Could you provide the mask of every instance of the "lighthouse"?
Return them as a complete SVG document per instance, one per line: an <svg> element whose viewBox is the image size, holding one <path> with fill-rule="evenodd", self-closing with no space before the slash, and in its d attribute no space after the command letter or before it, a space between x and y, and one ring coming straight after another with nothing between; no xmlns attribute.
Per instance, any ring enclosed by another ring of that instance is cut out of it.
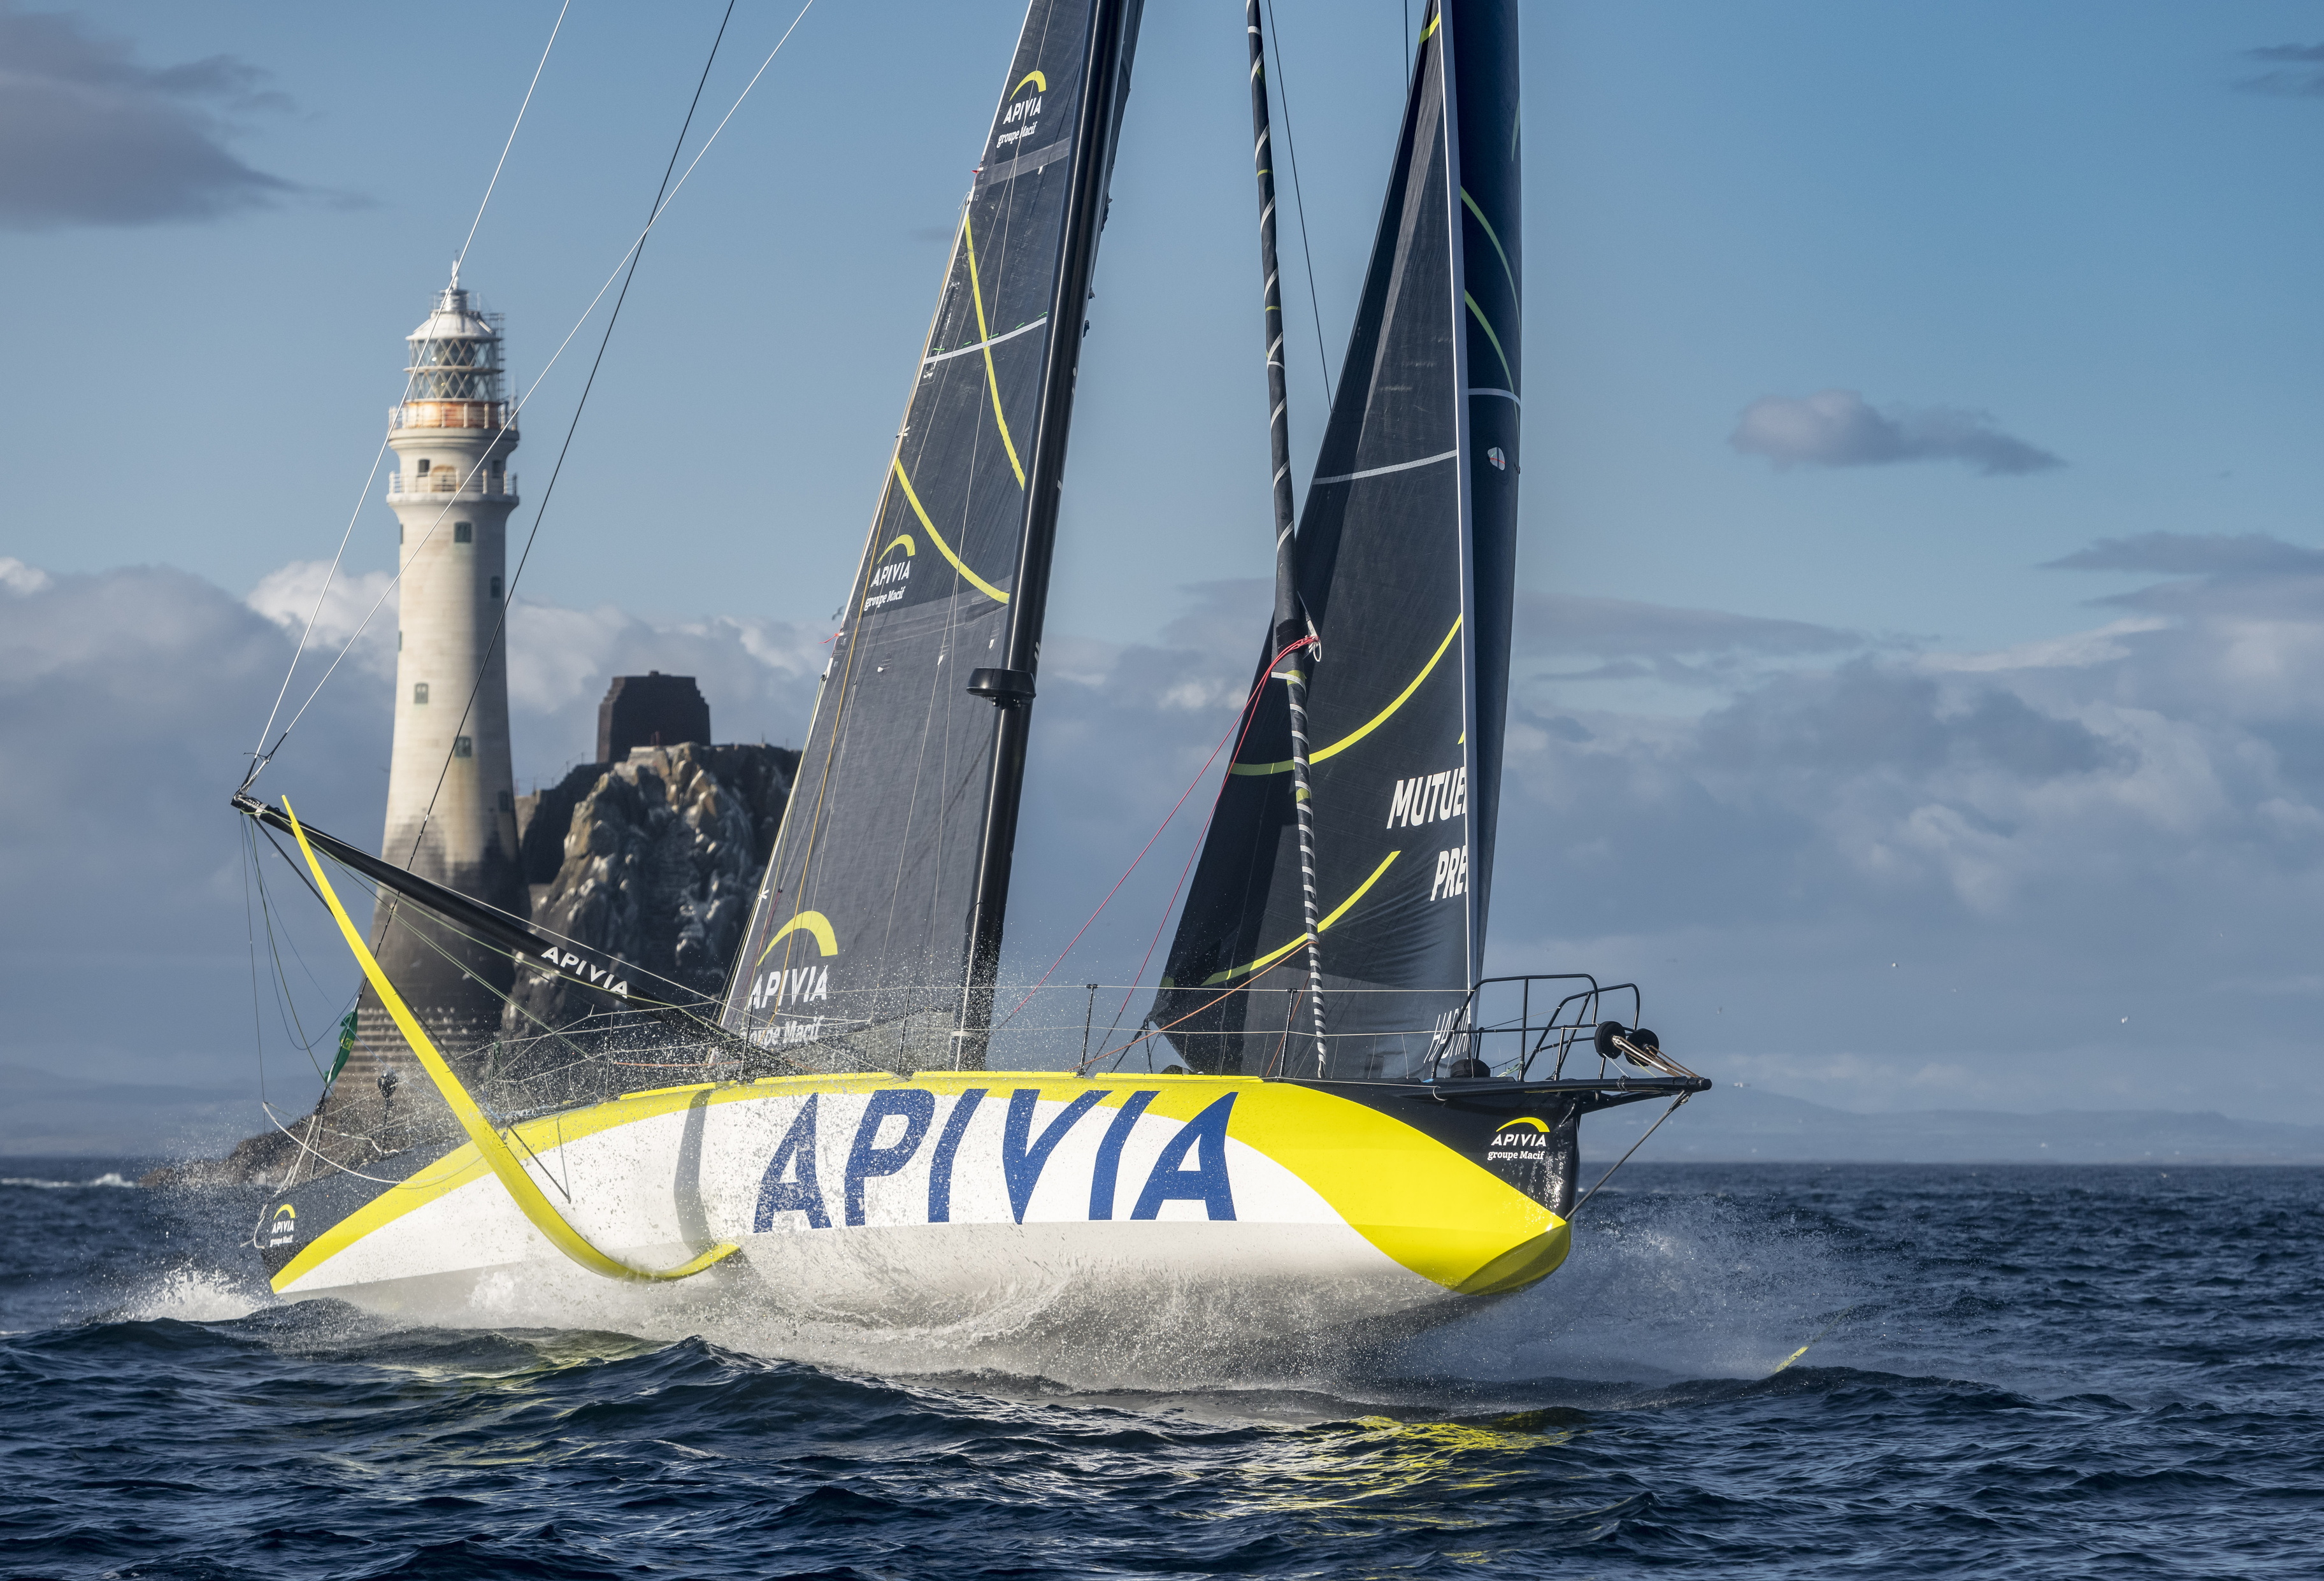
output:
<svg viewBox="0 0 2324 1581"><path fill-rule="evenodd" d="M519 435L506 395L500 317L478 311L455 269L428 317L411 334L405 398L391 409L389 444L398 458L385 497L398 521L398 641L391 768L382 857L521 918L529 913L518 852L506 683L506 520L518 503L516 475L507 468ZM513 963L383 895L371 931L382 965L443 1052L456 1058L496 1036ZM355 1050L327 1107L382 1105L392 1117L420 1106L425 1088L398 1032L367 988L359 1005Z"/></svg>

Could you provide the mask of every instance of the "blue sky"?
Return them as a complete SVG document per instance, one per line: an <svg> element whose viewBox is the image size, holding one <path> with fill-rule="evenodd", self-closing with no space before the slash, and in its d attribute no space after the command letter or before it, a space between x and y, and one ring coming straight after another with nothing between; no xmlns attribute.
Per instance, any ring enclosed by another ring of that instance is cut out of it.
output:
<svg viewBox="0 0 2324 1581"><path fill-rule="evenodd" d="M2324 696L2320 411L2324 17L2314 5L1526 5L1527 624L1496 936L1504 953L1654 973L1672 1025L1763 1083L1847 1104L2137 1103L2324 1119L2310 1034L2323 988L2301 945L2324 885ZM217 918L240 910L230 823L210 813L271 695L281 613L356 508L355 575L390 565L394 519L364 483L410 329L466 232L557 8L99 5L0 10L0 244L17 320L0 422L10 480L0 639L23 655L0 719L54 731L176 887L147 929L160 997L188 1006L183 1057L237 1071ZM657 230L544 526L514 651L521 781L576 758L606 673L651 663L703 673L722 737L799 738L815 645L851 571L1018 8L818 0ZM1264 607L1267 501L1240 5L1188 0L1148 8L1077 408L1048 668L1086 685L1044 705L1044 844L1012 918L1019 969L1038 972L1199 765ZM721 8L575 4L468 259L467 278L508 320L512 363L530 381L614 266L645 212ZM1395 128L1406 36L1397 0L1277 0L1324 360L1336 364ZM7 885L77 887L86 915L14 940L17 970L96 988L147 890L24 836L0 854ZM355 668L278 773L365 827L386 719L376 673ZM1066 977L1129 972L1185 849L1134 880ZM516 465L536 501L577 394L595 321L534 395ZM13 1032L0 1056L139 1073L136 1041L51 1019ZM703 101L714 125L797 9L742 0ZM1305 279L1290 280L1295 444L1313 446L1323 392ZM198 670L224 644L213 686L132 728L156 670ZM2281 1083L2270 1097L2210 1092L2200 1066L2229 1048ZM106 646L108 611L171 609Z"/></svg>

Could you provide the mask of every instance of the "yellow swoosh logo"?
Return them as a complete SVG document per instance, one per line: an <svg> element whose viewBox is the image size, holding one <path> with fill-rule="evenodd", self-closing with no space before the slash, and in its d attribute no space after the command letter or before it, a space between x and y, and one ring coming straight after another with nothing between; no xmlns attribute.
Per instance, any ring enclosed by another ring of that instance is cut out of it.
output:
<svg viewBox="0 0 2324 1581"><path fill-rule="evenodd" d="M899 534L881 552L880 558L883 558L899 546L902 546L907 556L916 558L917 547L914 538L908 534Z"/></svg>
<svg viewBox="0 0 2324 1581"><path fill-rule="evenodd" d="M1038 69L1028 73L1010 92L1011 99L1029 82L1045 94L1048 87L1044 74Z"/></svg>
<svg viewBox="0 0 2324 1581"><path fill-rule="evenodd" d="M775 932L759 959L761 963L775 946L794 931L805 931L815 940L821 956L831 957L838 953L835 929L825 915L815 911L805 911L797 915Z"/></svg>

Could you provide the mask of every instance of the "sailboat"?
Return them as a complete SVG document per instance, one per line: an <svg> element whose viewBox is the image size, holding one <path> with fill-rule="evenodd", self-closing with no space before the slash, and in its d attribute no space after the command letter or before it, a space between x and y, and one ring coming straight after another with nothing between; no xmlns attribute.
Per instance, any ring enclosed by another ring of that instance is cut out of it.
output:
<svg viewBox="0 0 2324 1581"><path fill-rule="evenodd" d="M1065 1307L1119 1312L1160 1286L1266 1303L1298 1328L1437 1319L1539 1282L1567 1255L1584 1115L1708 1089L1639 1025L1637 989L1576 974L1493 979L1483 974L1509 664L1522 413L1518 97L1516 0L1437 0L1425 15L1365 286L1304 511L1293 523L1260 0L1248 4L1275 476L1277 600L1165 974L1133 1038L1069 1070L993 1070L995 994L1079 351L1139 22L1140 0L1031 0L954 241L937 306L742 950L715 1002L394 867L244 791L236 806L283 835L445 1103L445 1125L353 1168L317 1162L272 1200L254 1237L276 1291L392 1308L468 1295L490 1280L690 1282L903 1324L957 1319L1008 1291L1047 1287ZM492 1088L475 1052L438 1049L389 979L333 887L333 869L374 883L533 972L601 996L607 1038L547 1033L571 1052L562 1087ZM659 1063L687 1080L620 1091L639 1047L692 1051Z"/></svg>

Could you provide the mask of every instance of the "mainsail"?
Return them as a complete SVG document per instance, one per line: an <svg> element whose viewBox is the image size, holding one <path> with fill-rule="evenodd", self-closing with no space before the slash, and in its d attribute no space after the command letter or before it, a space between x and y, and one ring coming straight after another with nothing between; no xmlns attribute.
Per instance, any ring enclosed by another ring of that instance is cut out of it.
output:
<svg viewBox="0 0 2324 1581"><path fill-rule="evenodd" d="M790 802L724 1001L725 1026L779 1047L844 1036L857 1056L899 1066L976 1063L998 947L1075 368L1092 268L1139 14L1139 0L1032 0L954 240L945 280L840 632L836 634Z"/></svg>
<svg viewBox="0 0 2324 1581"><path fill-rule="evenodd" d="M1305 994L1302 895L1285 685L1270 679L1231 762L1151 1016L1197 1070L1345 1078L1424 1076L1443 1056L1481 964L1500 768L1514 582L1521 398L1519 96L1516 0L1451 0L1427 17L1365 287L1296 542L1300 599L1319 642L1308 656L1307 718L1326 1052L1317 1055Z"/></svg>

